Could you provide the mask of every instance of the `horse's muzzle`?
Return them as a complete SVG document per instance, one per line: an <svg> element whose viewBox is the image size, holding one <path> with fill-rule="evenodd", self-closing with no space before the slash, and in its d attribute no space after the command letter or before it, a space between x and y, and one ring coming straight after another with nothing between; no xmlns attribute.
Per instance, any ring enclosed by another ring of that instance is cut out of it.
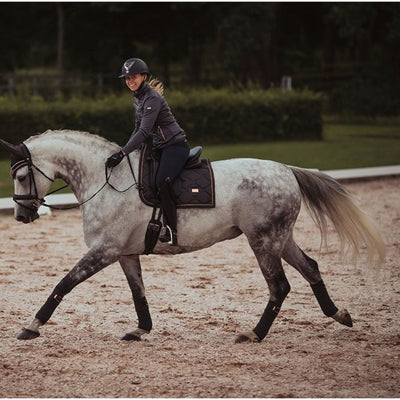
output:
<svg viewBox="0 0 400 400"><path fill-rule="evenodd" d="M20 222L22 222L25 224L32 222L35 220L39 218L39 215L36 208L32 209L23 208L21 207L17 207L15 211L15 219Z"/></svg>
<svg viewBox="0 0 400 400"><path fill-rule="evenodd" d="M40 217L38 213L34 213L33 215L25 216L19 215L15 217L16 220L20 222L22 222L26 224L32 222Z"/></svg>

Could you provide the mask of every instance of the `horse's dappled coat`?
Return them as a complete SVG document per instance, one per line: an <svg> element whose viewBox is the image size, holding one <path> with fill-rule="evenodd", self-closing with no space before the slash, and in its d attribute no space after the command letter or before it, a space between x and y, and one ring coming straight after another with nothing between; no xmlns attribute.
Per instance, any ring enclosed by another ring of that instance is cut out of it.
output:
<svg viewBox="0 0 400 400"><path fill-rule="evenodd" d="M328 220L332 221L342 240L357 251L364 243L371 254L377 254L381 262L384 254L383 244L377 231L355 204L344 188L331 178L323 174L287 166L276 162L250 159L233 159L213 163L215 186L216 207L209 209L179 209L178 214L179 246L158 243L154 250L154 254L172 254L193 251L245 234L255 254L270 292L270 299L258 324L253 330L239 335L237 340L259 341L265 337L285 298L291 289L282 267L282 258L298 270L309 283L325 314L346 325L351 326L351 318L346 310L338 310L330 298L320 275L317 263L306 255L296 244L293 237L293 228L303 199L308 204L322 233L326 233ZM115 191L109 186L105 186L98 194L82 206L84 239L90 250L59 283L37 314L31 325L20 334L19 339L30 339L39 336L39 329L50 317L63 297L79 284L100 270L119 260L130 286L139 320L138 328L123 338L129 340L138 339L152 328L151 318L146 300L139 257L143 253L145 232L153 210L143 204L135 187L122 193ZM32 162L50 178L62 178L68 183L81 204L105 183L104 162L113 153L119 149L117 145L97 136L85 132L66 131L49 131L24 141L31 154ZM124 161L113 170L110 182L114 187L122 189L130 185L133 178L128 163ZM26 200L23 206L16 204L15 217L24 222L31 222L30 207L33 202ZM34 171L39 199L43 198L52 182ZM22 194L27 190L23 180L28 171L22 167L17 173L14 192ZM133 165L138 168L139 152L133 152L129 156ZM15 148L3 141L4 145L14 154Z"/></svg>

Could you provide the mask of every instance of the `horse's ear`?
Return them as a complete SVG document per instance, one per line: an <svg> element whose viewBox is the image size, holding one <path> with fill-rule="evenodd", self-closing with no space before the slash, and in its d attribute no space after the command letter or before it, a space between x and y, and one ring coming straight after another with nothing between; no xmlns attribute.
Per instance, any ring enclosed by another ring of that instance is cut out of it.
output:
<svg viewBox="0 0 400 400"><path fill-rule="evenodd" d="M11 144L1 139L0 140L0 144L9 152L13 155L19 158L24 158L24 156L21 146Z"/></svg>

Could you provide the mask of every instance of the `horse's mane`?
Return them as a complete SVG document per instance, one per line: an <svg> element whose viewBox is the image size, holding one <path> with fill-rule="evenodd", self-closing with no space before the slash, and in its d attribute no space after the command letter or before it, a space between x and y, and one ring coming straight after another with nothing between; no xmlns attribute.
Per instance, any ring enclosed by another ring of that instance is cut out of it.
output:
<svg viewBox="0 0 400 400"><path fill-rule="evenodd" d="M60 136L68 137L68 141L73 141L74 137L77 138L81 138L85 139L82 143L93 142L97 142L103 145L108 146L111 144L119 147L119 145L101 136L85 131L80 131L65 129L61 130L48 130L40 134L35 135L30 137L24 142L28 143L39 138L42 138L46 136Z"/></svg>

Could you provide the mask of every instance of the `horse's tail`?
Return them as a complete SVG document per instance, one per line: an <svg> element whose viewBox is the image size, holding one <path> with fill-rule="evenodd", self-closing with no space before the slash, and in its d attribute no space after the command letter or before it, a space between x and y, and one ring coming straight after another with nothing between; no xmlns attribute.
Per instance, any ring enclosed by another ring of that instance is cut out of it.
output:
<svg viewBox="0 0 400 400"><path fill-rule="evenodd" d="M343 255L349 246L353 251L353 260L354 262L359 254L360 247L365 244L368 254L368 260L370 264L381 265L385 256L385 247L381 237L378 231L368 216L358 208L349 192L334 179L324 173L311 171L294 167L290 167L295 176L300 188L303 200L307 206L313 219L320 229L322 243L326 244L326 240L328 228L327 218L331 221L339 235L341 246L341 254Z"/></svg>

